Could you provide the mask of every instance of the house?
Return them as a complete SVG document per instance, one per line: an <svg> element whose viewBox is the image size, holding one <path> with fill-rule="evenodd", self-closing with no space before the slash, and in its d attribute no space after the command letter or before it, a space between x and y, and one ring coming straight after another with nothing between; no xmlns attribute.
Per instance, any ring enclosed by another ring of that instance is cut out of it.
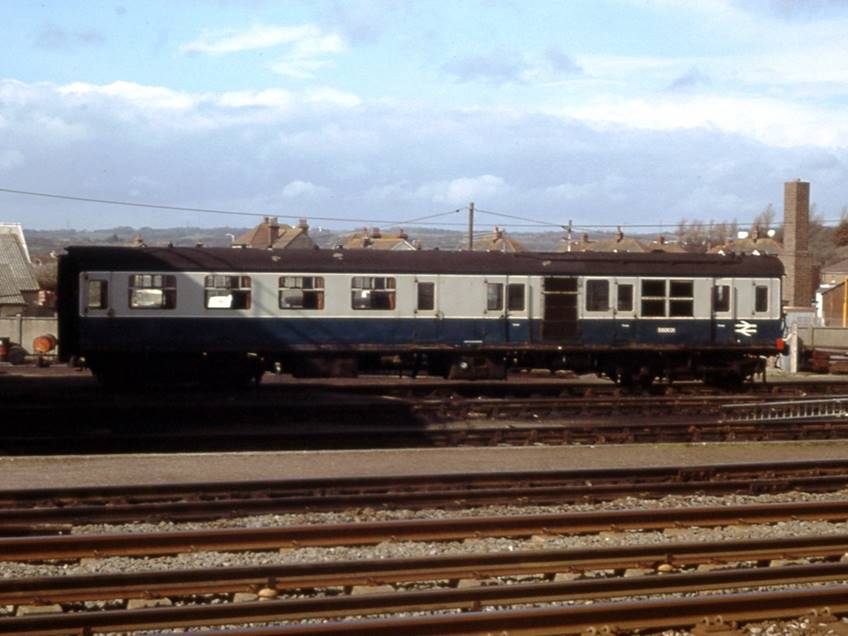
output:
<svg viewBox="0 0 848 636"><path fill-rule="evenodd" d="M830 285L844 282L848 275L848 259L844 259L825 265L821 267L819 285Z"/></svg>
<svg viewBox="0 0 848 636"><path fill-rule="evenodd" d="M309 226L305 219L300 219L298 225L293 227L287 224L280 224L277 217L266 216L257 226L232 241L232 247L239 248L274 249L315 249L317 245L308 234Z"/></svg>
<svg viewBox="0 0 848 636"><path fill-rule="evenodd" d="M28 309L37 305L39 286L29 256L29 252L21 225L12 223L0 224L0 316L10 316L26 313Z"/></svg>
<svg viewBox="0 0 848 636"><path fill-rule="evenodd" d="M816 292L816 309L818 321L821 326L832 327L848 327L848 295L846 295L846 289L845 279L833 284L822 284Z"/></svg>
<svg viewBox="0 0 848 636"><path fill-rule="evenodd" d="M395 233L388 233L384 234L379 228L374 228L369 232L368 228L364 228L347 237L338 245L343 249L365 249L388 250L413 250L420 249L420 244L417 240L414 244L408 240L408 236L402 229Z"/></svg>
<svg viewBox="0 0 848 636"><path fill-rule="evenodd" d="M762 236L758 229L754 228L750 235L742 236L736 239L732 239L723 244L710 249L708 253L729 254L769 255L782 257L784 252L783 246L779 242L772 238L767 236Z"/></svg>
<svg viewBox="0 0 848 636"><path fill-rule="evenodd" d="M561 251L584 252L590 251L595 252L612 252L645 253L658 251L680 253L686 251L680 244L667 242L664 236L658 236L652 243L625 236L619 226L613 238L591 241L587 234L583 234L579 241L567 241Z"/></svg>
<svg viewBox="0 0 848 636"><path fill-rule="evenodd" d="M508 236L503 228L495 226L492 233L473 241L473 251L492 251L514 253L527 251L525 246L516 240Z"/></svg>

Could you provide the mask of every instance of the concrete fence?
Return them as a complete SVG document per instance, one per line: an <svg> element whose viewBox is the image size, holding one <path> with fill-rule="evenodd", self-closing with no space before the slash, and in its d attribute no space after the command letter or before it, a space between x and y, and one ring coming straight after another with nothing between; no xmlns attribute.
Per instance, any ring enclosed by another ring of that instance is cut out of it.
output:
<svg viewBox="0 0 848 636"><path fill-rule="evenodd" d="M58 322L56 317L25 317L18 316L14 317L0 318L0 337L6 337L24 347L28 353L32 353L32 346L34 338L47 334L58 336Z"/></svg>

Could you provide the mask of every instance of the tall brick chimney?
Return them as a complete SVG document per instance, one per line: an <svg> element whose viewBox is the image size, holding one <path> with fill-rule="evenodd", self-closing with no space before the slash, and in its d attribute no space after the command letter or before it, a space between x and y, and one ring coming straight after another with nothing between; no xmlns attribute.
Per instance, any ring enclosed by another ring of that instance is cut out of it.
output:
<svg viewBox="0 0 848 636"><path fill-rule="evenodd" d="M809 251L808 237L809 233L810 184L799 179L784 183L784 223L783 260L785 271L785 277L783 289L783 300L789 307L808 307L812 305L814 295L812 257Z"/></svg>

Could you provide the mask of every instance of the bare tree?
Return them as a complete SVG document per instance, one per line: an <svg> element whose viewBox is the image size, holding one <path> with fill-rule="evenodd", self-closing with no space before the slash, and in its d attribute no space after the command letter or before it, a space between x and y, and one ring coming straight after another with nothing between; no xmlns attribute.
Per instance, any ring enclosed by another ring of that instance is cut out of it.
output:
<svg viewBox="0 0 848 636"><path fill-rule="evenodd" d="M765 236L770 228L771 230L776 216L772 203L769 203L765 209L760 214L756 216L752 224L751 229L752 234L756 234L760 236Z"/></svg>
<svg viewBox="0 0 848 636"><path fill-rule="evenodd" d="M834 231L833 240L834 244L838 247L843 247L848 245L848 206L843 206L841 213L840 220Z"/></svg>

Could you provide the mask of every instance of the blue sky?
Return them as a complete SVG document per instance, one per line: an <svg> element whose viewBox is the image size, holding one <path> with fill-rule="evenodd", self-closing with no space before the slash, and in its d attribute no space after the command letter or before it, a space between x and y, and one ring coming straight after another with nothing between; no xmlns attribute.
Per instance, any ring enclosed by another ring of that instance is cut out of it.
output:
<svg viewBox="0 0 848 636"><path fill-rule="evenodd" d="M251 0L82 2L2 0L0 28L0 188L87 198L264 214L338 228L397 222L454 211L474 201L479 209L559 225L650 224L674 227L680 219L750 221L771 202L780 211L784 180L809 179L818 215L838 220L848 198L848 0L662 0L389 2L380 0L278 2ZM28 196L0 191L0 218L37 228L254 224L250 216L171 211ZM481 212L480 222L524 231L528 223ZM465 218L459 212L437 217L427 224L462 227Z"/></svg>

